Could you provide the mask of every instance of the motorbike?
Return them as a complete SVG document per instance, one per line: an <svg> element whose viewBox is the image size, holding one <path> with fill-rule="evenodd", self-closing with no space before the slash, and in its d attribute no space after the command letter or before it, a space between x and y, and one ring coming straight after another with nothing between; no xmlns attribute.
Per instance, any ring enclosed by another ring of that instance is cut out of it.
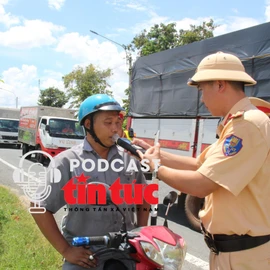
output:
<svg viewBox="0 0 270 270"><path fill-rule="evenodd" d="M114 259L119 259L120 265L127 259L130 266L123 269L146 270L157 270L161 269L166 270L177 270L181 269L183 264L186 253L186 244L183 238L169 229L167 220L169 209L174 203L177 197L177 192L172 191L163 199L163 204L167 206L163 226L159 225L139 227L127 232L126 228L125 215L119 207L110 200L110 196L107 196L107 204L111 204L117 207L122 216L122 224L121 229L117 232L110 232L104 235L98 236L90 236L74 237L72 243L73 246L85 246L89 247L94 246L103 246L99 249L92 255L96 258L101 255L111 253ZM122 267L107 264L103 269L122 269Z"/></svg>

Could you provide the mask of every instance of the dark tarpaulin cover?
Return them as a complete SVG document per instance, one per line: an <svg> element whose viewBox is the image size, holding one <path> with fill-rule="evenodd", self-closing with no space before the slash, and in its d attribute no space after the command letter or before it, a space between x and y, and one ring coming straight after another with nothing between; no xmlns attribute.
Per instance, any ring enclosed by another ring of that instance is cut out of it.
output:
<svg viewBox="0 0 270 270"><path fill-rule="evenodd" d="M260 25L212 38L171 49L139 58L133 65L132 73L130 103L130 111L129 115L135 117L184 117L205 116L211 116L205 107L200 101L199 93L196 87L191 87L187 85L187 80L194 75L196 68L201 60L208 55L219 51L231 53L239 57L244 65L247 73L251 75L257 82L256 86L245 87L246 96L253 96L270 101L270 23L265 23Z"/></svg>

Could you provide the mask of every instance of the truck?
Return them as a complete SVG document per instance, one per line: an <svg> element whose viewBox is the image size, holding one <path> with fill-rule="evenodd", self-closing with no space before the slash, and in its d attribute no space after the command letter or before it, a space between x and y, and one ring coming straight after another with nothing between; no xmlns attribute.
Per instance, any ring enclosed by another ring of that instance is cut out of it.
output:
<svg viewBox="0 0 270 270"><path fill-rule="evenodd" d="M85 136L84 128L80 125L75 115L76 111L72 109L59 108L46 106L27 106L25 107L21 107L20 112L18 136L18 140L22 145L22 156L33 150L41 150L53 157L65 150L82 142ZM37 154L36 158L39 163L43 164L47 156L43 154ZM27 155L27 159L31 158L31 155Z"/></svg>
<svg viewBox="0 0 270 270"><path fill-rule="evenodd" d="M270 22L259 25L175 48L138 58L132 68L130 92L130 106L128 115L127 128L132 127L138 138L143 139L153 145L155 133L159 130L161 148L170 152L181 155L196 157L208 146L216 141L216 129L221 118L212 117L200 99L200 92L194 87L189 87L186 82L195 74L197 66L205 56L221 51L225 53L231 53L240 58L246 70L257 82L255 86L245 88L246 95L250 97L257 97L270 102ZM200 231L200 225L198 213L205 200L188 195L179 193L178 200L178 206L185 209L187 219L196 230Z"/></svg>
<svg viewBox="0 0 270 270"><path fill-rule="evenodd" d="M0 144L4 144L15 145L18 149L22 146L21 145L18 141L18 131L19 119L20 111L19 109L2 107L0 109Z"/></svg>

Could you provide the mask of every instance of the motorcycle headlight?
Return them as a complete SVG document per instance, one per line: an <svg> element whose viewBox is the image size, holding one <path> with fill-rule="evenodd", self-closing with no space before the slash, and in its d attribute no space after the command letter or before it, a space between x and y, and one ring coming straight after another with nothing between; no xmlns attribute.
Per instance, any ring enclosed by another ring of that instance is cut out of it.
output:
<svg viewBox="0 0 270 270"><path fill-rule="evenodd" d="M144 251L148 258L159 264L162 268L160 269L169 270L180 270L184 261L184 260L186 253L186 244L182 247L179 242L174 246L157 239L154 238L154 240L160 249L158 250L150 243L141 241L140 243Z"/></svg>

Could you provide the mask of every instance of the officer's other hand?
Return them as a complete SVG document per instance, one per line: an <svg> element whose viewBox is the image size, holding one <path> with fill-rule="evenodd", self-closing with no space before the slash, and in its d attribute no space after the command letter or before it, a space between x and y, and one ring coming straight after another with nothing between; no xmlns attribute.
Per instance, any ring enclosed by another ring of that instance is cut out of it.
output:
<svg viewBox="0 0 270 270"><path fill-rule="evenodd" d="M140 139L136 138L134 138L131 143L135 145L137 145L143 148L144 149L148 149L152 146L150 145L144 141Z"/></svg>
<svg viewBox="0 0 270 270"><path fill-rule="evenodd" d="M154 170L157 163L157 160L160 160L160 145L158 142L157 145L154 146L147 149L147 150L144 154L139 150L137 150L137 152L139 155L141 159L145 159L149 161L150 170L152 171Z"/></svg>
<svg viewBox="0 0 270 270"><path fill-rule="evenodd" d="M97 266L97 262L95 258L92 260L89 259L89 256L93 254L89 249L82 247L75 247L71 246L62 254L65 259L70 263L78 265L85 268L92 268Z"/></svg>

